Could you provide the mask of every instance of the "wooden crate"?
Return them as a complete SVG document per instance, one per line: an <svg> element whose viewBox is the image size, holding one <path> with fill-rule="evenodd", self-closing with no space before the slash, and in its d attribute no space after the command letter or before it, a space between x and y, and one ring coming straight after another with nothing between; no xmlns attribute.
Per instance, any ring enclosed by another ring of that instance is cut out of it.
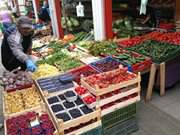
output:
<svg viewBox="0 0 180 135"><path fill-rule="evenodd" d="M89 92L96 96L97 101L98 105L99 106L100 106L102 110L101 112L101 116L103 116L107 114L117 110L118 109L122 108L131 104L139 101L140 99L140 92L141 88L140 85L141 77L139 72L138 75L134 79L117 84L111 85L109 87L100 89L101 88L95 88L89 85L84 79L85 78L81 78L81 84L86 88L90 91ZM134 97L130 99L120 102L116 102L123 99L124 98L129 98L127 97L132 95L133 94L137 94L136 97ZM106 95L110 94L111 95L106 97ZM106 98L100 98L104 96ZM116 92L118 90L121 92ZM110 106L106 108L105 106ZM115 92L116 94L114 94Z"/></svg>
<svg viewBox="0 0 180 135"><path fill-rule="evenodd" d="M99 89L101 88L96 87L98 88L94 88L87 83L84 79L85 78L81 78L81 85L82 85L86 88L93 94L96 96L99 96L104 94L109 93L115 90L121 89L122 88L127 87L134 84L140 83L141 79L140 73L138 73L137 77L134 79L127 81L112 85L108 86L110 87Z"/></svg>
<svg viewBox="0 0 180 135"><path fill-rule="evenodd" d="M51 108L47 100L47 99L46 97L45 102L52 118L53 119L60 134L60 135L64 135L64 131L70 129L70 128L79 126L79 125L90 121L96 119L96 121L90 124L79 129L73 131L67 134L70 135L79 135L90 130L95 128L101 126L101 121L100 116L101 118L101 112L100 108L97 107L95 111L79 117L77 118L75 118L71 120L65 122L64 123L62 119L57 119L52 110L51 109ZM61 94L64 92L59 92L58 94ZM53 95L55 96L57 96L57 94L56 94ZM52 95L51 96L47 96L49 97L54 96Z"/></svg>
<svg viewBox="0 0 180 135"><path fill-rule="evenodd" d="M105 115L115 111L119 109L123 108L127 106L137 102L140 101L140 95L137 95L139 96L130 99L126 101L121 102L108 108L101 111L101 116L105 116Z"/></svg>
<svg viewBox="0 0 180 135"><path fill-rule="evenodd" d="M4 135L8 135L6 123L6 120L13 117L17 117L16 116L25 114L29 112L32 112L33 111L41 114L46 113L50 116L49 117L53 124L55 129L55 133L54 131L53 135L59 135L59 133L57 129L56 124L55 125L54 121L51 116L48 110L49 109L47 109L45 104L42 104L39 106L40 107L35 110L26 111L22 113L21 114L17 113L14 115L10 117L5 118L4 121Z"/></svg>
<svg viewBox="0 0 180 135"><path fill-rule="evenodd" d="M36 91L38 92L41 99L41 100L40 104L35 107L34 107L20 111L21 112L11 113L7 113L6 110L5 95L9 93L7 92L3 92L3 112L4 118L8 118L16 116L23 114L27 112L38 110L41 108L41 104L43 104L43 100L38 90ZM19 90L15 91L13 92L16 92L20 93L27 90L25 88L24 90L18 91Z"/></svg>
<svg viewBox="0 0 180 135"><path fill-rule="evenodd" d="M130 95L135 93L139 93L140 91L140 89L137 85L137 87L130 89L124 92L122 92L118 94L116 94L110 97L104 99L100 99L99 102L99 106L102 106L117 100L122 98L125 97L129 96Z"/></svg>

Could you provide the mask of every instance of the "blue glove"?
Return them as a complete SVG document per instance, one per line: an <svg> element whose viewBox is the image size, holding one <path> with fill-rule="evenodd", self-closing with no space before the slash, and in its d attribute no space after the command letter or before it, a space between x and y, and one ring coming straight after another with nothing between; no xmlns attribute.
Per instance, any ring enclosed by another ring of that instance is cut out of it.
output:
<svg viewBox="0 0 180 135"><path fill-rule="evenodd" d="M33 72L38 68L36 66L31 60L27 60L26 63L27 70Z"/></svg>

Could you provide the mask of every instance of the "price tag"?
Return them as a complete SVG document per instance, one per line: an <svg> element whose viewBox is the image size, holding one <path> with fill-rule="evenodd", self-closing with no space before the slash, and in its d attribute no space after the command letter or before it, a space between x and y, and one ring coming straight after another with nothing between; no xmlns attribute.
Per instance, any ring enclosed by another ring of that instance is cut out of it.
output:
<svg viewBox="0 0 180 135"><path fill-rule="evenodd" d="M30 121L30 126L33 127L40 125L40 123L37 117L35 120Z"/></svg>
<svg viewBox="0 0 180 135"><path fill-rule="evenodd" d="M78 3L80 4L76 6L76 12L78 17L84 17L84 7L81 3L81 2Z"/></svg>

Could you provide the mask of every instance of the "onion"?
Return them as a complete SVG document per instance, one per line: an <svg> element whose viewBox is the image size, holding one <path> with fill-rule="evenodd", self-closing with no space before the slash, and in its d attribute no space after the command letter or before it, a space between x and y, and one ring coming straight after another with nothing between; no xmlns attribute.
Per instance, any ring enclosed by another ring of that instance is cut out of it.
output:
<svg viewBox="0 0 180 135"><path fill-rule="evenodd" d="M17 79L20 80L22 79L22 76L17 76Z"/></svg>
<svg viewBox="0 0 180 135"><path fill-rule="evenodd" d="M7 81L11 84L14 83L14 79L12 78L11 78Z"/></svg>
<svg viewBox="0 0 180 135"><path fill-rule="evenodd" d="M19 80L18 80L14 83L17 85L22 85L22 82Z"/></svg>
<svg viewBox="0 0 180 135"><path fill-rule="evenodd" d="M10 84L12 85L7 86L10 88L14 88L14 85Z"/></svg>
<svg viewBox="0 0 180 135"><path fill-rule="evenodd" d="M3 77L2 80L4 82L8 81L7 80L7 78Z"/></svg>

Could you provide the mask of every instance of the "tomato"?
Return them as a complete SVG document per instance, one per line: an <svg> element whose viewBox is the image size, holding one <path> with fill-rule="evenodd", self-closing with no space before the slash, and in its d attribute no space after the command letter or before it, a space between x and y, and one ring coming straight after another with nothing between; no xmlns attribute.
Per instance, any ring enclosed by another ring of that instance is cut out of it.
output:
<svg viewBox="0 0 180 135"><path fill-rule="evenodd" d="M83 87L79 86L75 88L75 90L79 95L83 95L83 94L87 93L87 89Z"/></svg>
<svg viewBox="0 0 180 135"><path fill-rule="evenodd" d="M83 100L85 103L90 104L96 101L96 98L94 96L90 95L89 95L85 97L84 96Z"/></svg>

